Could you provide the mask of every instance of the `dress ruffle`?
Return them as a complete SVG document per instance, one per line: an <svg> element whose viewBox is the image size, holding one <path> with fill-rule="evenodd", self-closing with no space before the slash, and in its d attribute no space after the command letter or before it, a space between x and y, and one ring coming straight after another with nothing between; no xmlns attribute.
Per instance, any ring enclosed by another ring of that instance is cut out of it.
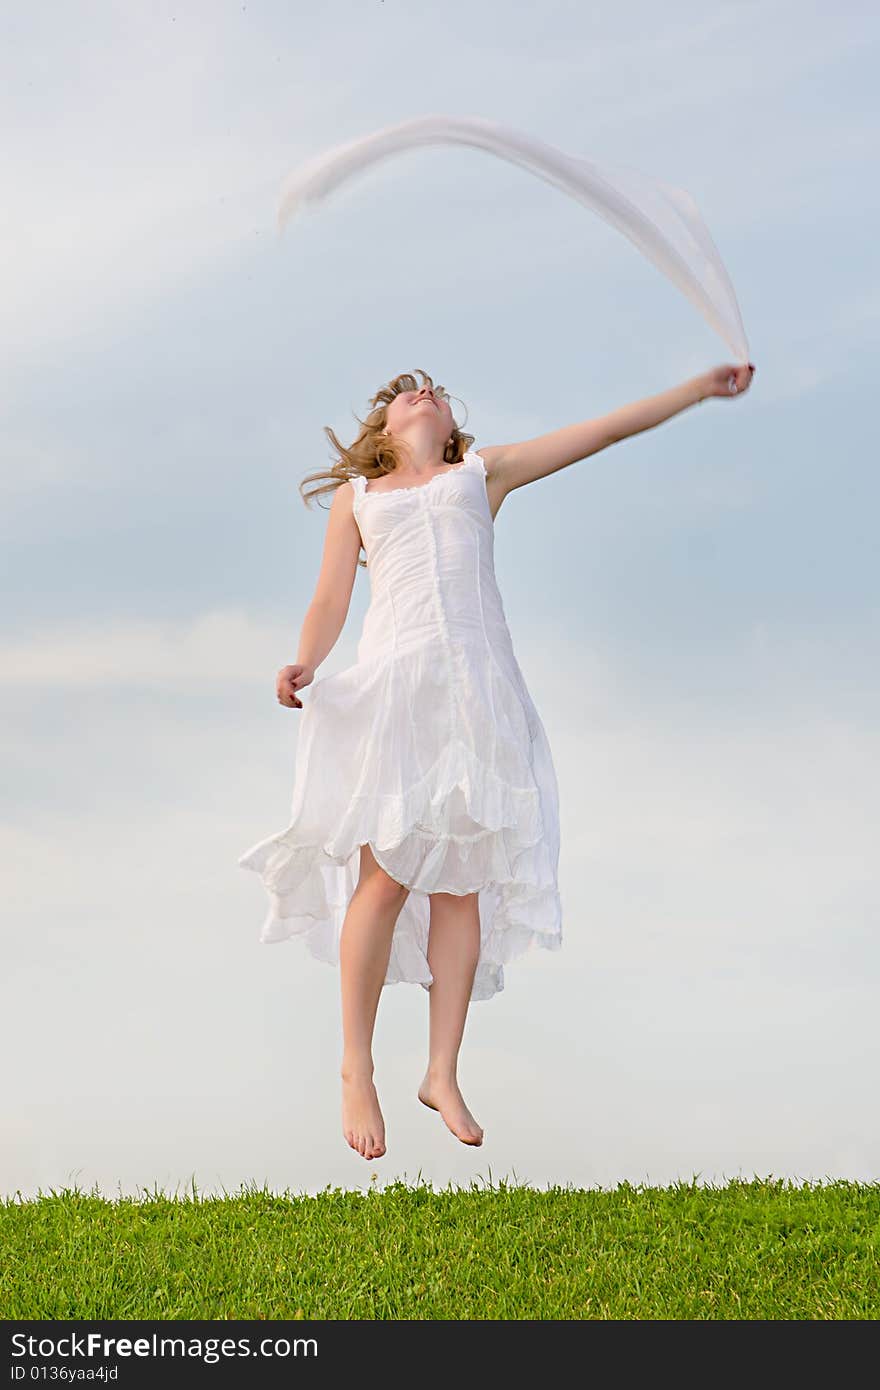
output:
<svg viewBox="0 0 880 1390"><path fill-rule="evenodd" d="M287 828L255 844L237 862L261 876L270 901L259 939L266 944L301 936L313 956L336 965L344 917L360 873L360 845L369 844L378 865L409 891L395 926L385 983L412 982L429 989L433 979L427 959L430 893L479 894L481 950L470 999L486 1000L504 988L504 965L535 945L552 950L562 946L562 911L557 885L559 838L557 782L546 733L518 673L465 644L455 651L453 673L431 644L381 660L363 661L314 683L300 723L291 821Z"/></svg>

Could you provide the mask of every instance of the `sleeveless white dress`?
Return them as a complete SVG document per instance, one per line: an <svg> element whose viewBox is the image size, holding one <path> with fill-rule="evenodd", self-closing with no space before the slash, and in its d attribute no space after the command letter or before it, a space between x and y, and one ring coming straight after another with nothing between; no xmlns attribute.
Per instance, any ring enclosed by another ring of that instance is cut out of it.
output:
<svg viewBox="0 0 880 1390"><path fill-rule="evenodd" d="M259 939L265 944L301 936L314 957L338 965L340 932L359 874L361 845L368 843L379 866L409 890L394 931L385 984L407 981L429 988L433 980L427 957L431 893L478 894L482 945L470 1000L488 999L504 988L503 965L536 944L549 950L561 947L561 905L557 882L559 843L558 785L548 740L516 659L494 568L494 529L481 454L471 452L423 485L368 492L364 477L351 478L353 509L365 551L372 590L354 665L304 687L305 707L300 714L291 820L287 828L257 843L237 860L240 866L260 873L270 905Z"/></svg>

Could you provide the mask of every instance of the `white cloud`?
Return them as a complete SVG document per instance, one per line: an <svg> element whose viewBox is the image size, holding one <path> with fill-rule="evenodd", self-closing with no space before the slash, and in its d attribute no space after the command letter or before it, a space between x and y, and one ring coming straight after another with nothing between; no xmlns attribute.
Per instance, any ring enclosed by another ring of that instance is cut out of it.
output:
<svg viewBox="0 0 880 1390"><path fill-rule="evenodd" d="M46 685L68 690L98 686L107 689L130 686L198 691L214 681L252 683L256 670L271 673L284 663L276 661L285 633L280 622L274 625L257 620L239 608L199 614L191 620L142 620L135 618L103 622L87 621L78 628L69 623L0 644L0 683L9 686Z"/></svg>

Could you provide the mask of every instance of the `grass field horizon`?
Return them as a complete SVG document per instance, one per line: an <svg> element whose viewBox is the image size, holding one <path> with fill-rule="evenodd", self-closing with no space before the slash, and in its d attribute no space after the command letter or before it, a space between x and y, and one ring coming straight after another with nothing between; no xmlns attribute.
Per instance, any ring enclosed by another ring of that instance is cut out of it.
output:
<svg viewBox="0 0 880 1390"><path fill-rule="evenodd" d="M736 1178L714 1185L694 1178L662 1187L623 1181L614 1187L532 1186L490 1176L463 1187L394 1178L380 1186L378 1173L362 1188L330 1187L315 1195L243 1184L238 1193L204 1196L193 1179L184 1196L153 1189L112 1199L71 1186L29 1198L7 1194L0 1205L0 1238L6 1256L0 1276L0 1314L5 1319L869 1319L880 1316L880 1183L842 1179Z"/></svg>

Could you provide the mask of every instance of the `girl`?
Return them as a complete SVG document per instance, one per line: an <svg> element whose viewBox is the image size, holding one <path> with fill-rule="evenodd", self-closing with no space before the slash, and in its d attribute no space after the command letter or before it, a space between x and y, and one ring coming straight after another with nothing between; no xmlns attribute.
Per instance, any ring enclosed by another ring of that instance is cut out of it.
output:
<svg viewBox="0 0 880 1390"><path fill-rule="evenodd" d="M320 574L302 628L296 662L277 673L276 696L284 707L302 709L301 690L314 685L299 731L291 824L253 846L237 862L261 874L270 903L260 940L270 943L301 935L314 956L340 966L343 1040L342 1129L348 1144L368 1161L385 1154L385 1126L373 1080L372 1038L382 985L415 981L429 991L429 1058L417 1095L465 1145L481 1145L484 1132L464 1102L456 1075L468 1005L503 989L503 965L533 945L556 950L561 944L558 786L547 737L516 660L494 569L494 522L505 495L649 428L712 396L729 397L747 390L755 370L752 364L715 369L653 397L521 443L473 450L474 438L458 428L445 391L424 372L400 374L378 392L351 448L324 427L340 457L332 468L302 481L329 480L308 495L333 491ZM372 592L353 666L315 681L316 670L333 647L345 622L362 547Z"/></svg>

